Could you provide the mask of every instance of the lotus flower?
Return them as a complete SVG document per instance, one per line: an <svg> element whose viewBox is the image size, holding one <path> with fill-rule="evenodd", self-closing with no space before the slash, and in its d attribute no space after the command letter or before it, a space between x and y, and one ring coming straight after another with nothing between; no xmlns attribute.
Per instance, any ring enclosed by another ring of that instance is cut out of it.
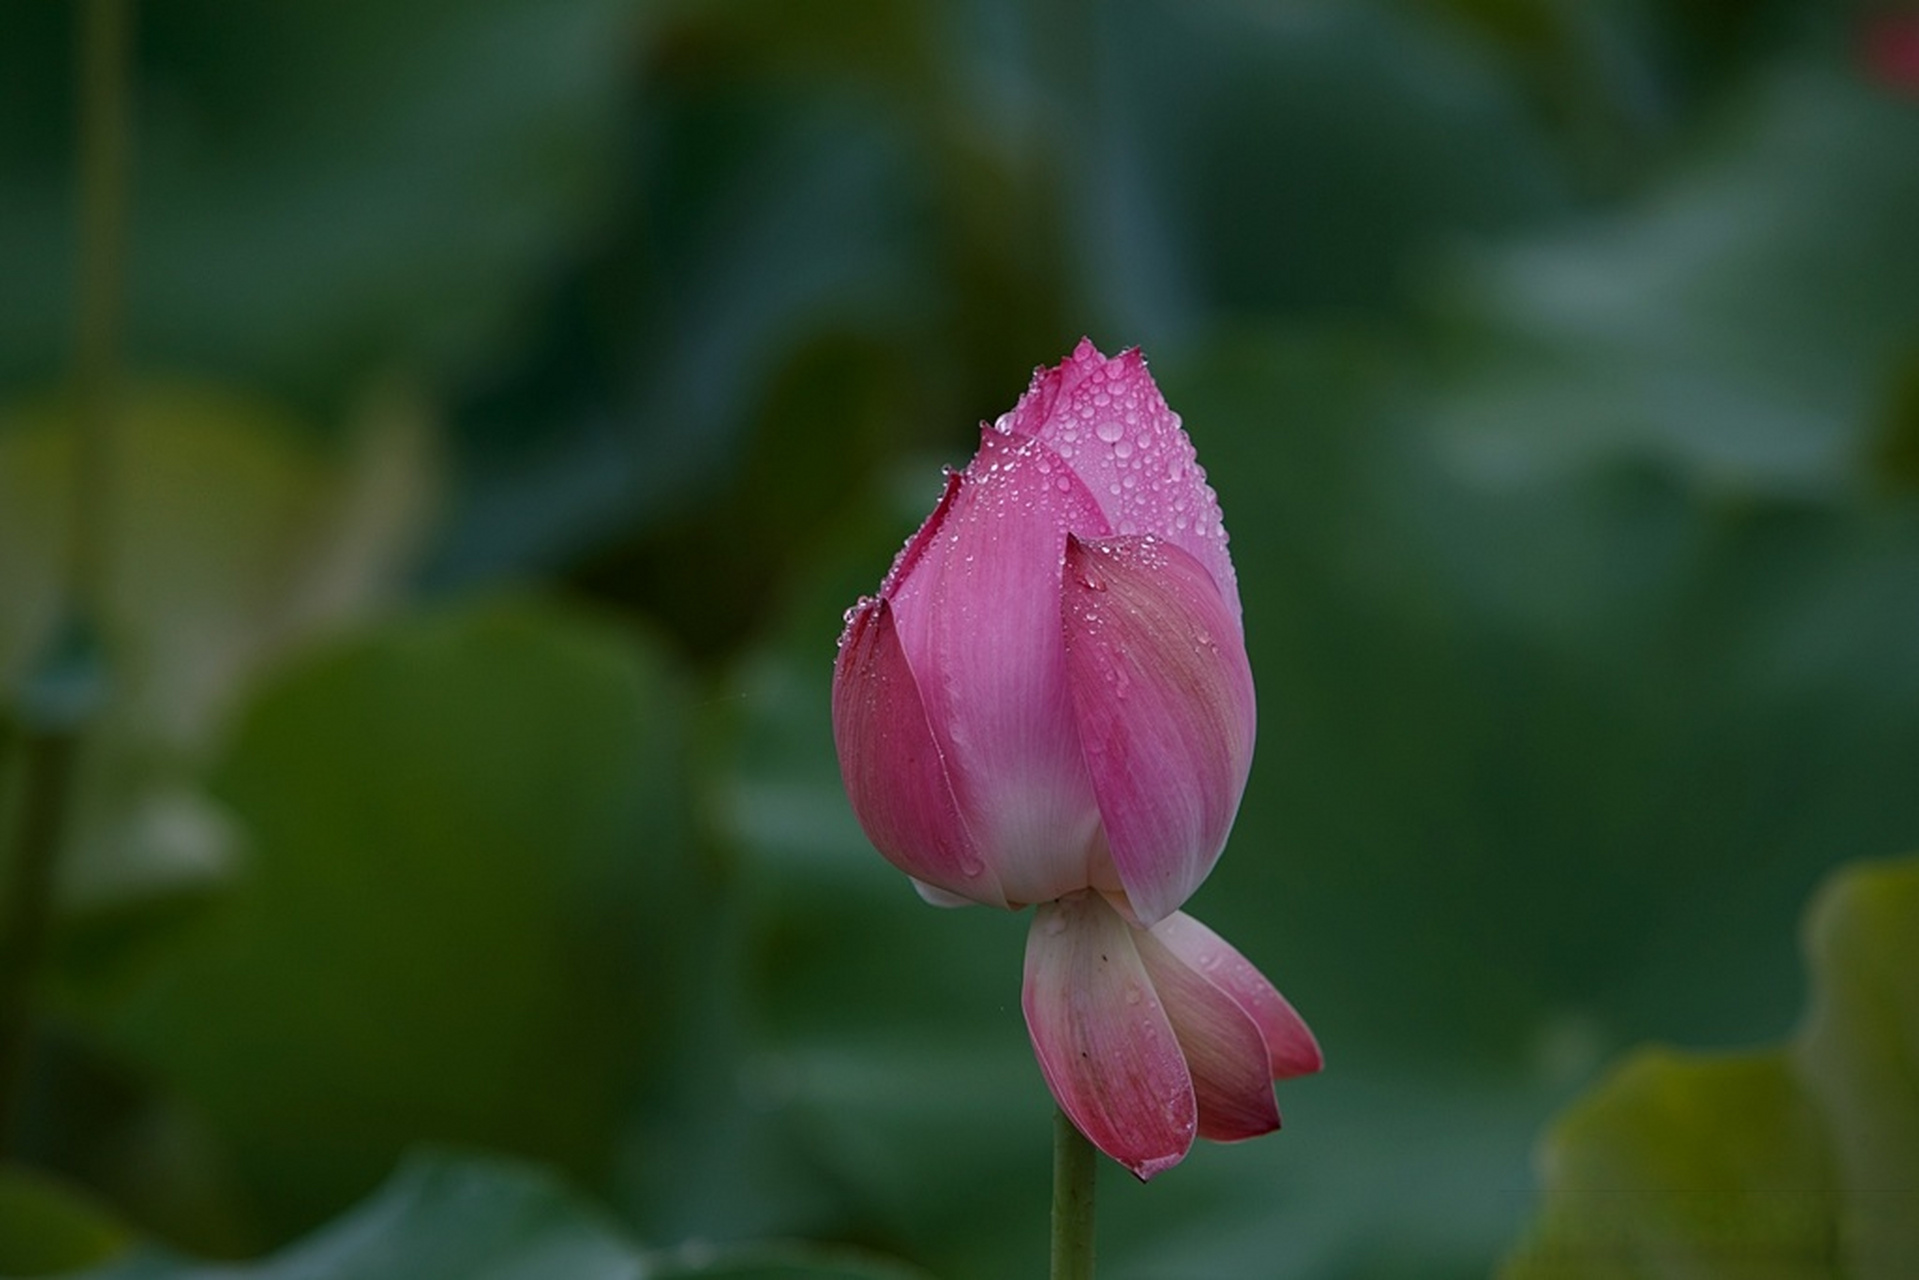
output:
<svg viewBox="0 0 1919 1280"><path fill-rule="evenodd" d="M1271 1081L1319 1069L1319 1051L1304 1023L1246 960L1179 908L1210 872L1224 846L1249 774L1256 710L1235 578L1217 502L1178 418L1166 405L1136 349L1108 360L1085 340L1059 368L1039 371L1014 410L982 429L980 449L964 472L950 473L938 506L900 552L878 593L849 610L834 678L834 728L844 783L867 838L933 902L1038 908L1027 948L1024 1006L1037 1057L1056 1100L1089 1140L1144 1179L1182 1159L1194 1138L1243 1139L1279 1127Z"/></svg>

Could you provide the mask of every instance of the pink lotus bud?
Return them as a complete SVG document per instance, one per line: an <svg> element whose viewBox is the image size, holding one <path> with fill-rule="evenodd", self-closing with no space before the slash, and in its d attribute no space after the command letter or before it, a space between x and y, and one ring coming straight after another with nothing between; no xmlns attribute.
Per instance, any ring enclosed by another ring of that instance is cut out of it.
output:
<svg viewBox="0 0 1919 1280"><path fill-rule="evenodd" d="M1254 743L1255 703L1234 573L1217 502L1176 415L1166 406L1136 349L1109 360L1085 340L1059 368L1040 371L1014 410L983 430L979 451L898 556L878 592L849 611L834 678L834 731L845 787L868 839L934 903L1040 904L1027 951L1024 1007L1036 1053L1055 1099L1091 1141L1144 1179L1182 1159L1196 1135L1225 1141L1278 1128L1272 1081L1320 1069L1319 1051L1304 1023L1247 960L1177 909L1209 874L1228 836L1246 783Z"/></svg>
<svg viewBox="0 0 1919 1280"><path fill-rule="evenodd" d="M1241 629L1238 592L1217 502L1176 415L1166 406L1136 349L1109 360L1085 340L1059 368L1040 371L1014 410L983 430L978 454L949 484L933 513L900 553L878 593L850 611L834 679L834 725L843 778L857 815L874 846L932 897L1015 908L1094 888L1111 895L1146 925L1171 914L1207 876L1223 847L1245 786L1254 740L1254 692Z"/></svg>
<svg viewBox="0 0 1919 1280"><path fill-rule="evenodd" d="M1182 1160L1196 1136L1223 1142L1254 1137L1280 1128L1271 1083L1320 1070L1321 1051L1303 1020L1251 963L1198 921L1177 912L1148 929L1128 922L1099 894L1087 892L1039 907L1028 938L1023 1004L1030 1035L1043 1073L1059 1105L1093 1144L1145 1180Z"/></svg>

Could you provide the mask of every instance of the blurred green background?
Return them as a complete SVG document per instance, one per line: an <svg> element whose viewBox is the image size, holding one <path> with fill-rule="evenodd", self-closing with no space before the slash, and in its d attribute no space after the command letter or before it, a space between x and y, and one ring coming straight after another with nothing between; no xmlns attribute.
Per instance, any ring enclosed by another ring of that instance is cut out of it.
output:
<svg viewBox="0 0 1919 1280"><path fill-rule="evenodd" d="M845 0L475 0L149 1L137 9L126 343L131 380L110 487L106 710L86 742L30 1070L0 1204L48 1240L47 1268L140 1246L215 1258L269 1252L350 1210L415 1153L378 1205L505 1196L497 1221L569 1224L519 1275L586 1274L595 1248L666 1274L791 1275L1029 1276L1044 1255L1049 1105L1017 1010L1024 918L927 909L860 838L833 765L827 695L841 611L874 583L988 420L1075 343L1142 347L1213 477L1232 533L1264 731L1232 845L1190 907L1272 975L1321 1035L1327 1072L1281 1089L1285 1133L1244 1147L1205 1147L1148 1188L1104 1170L1103 1273L1117 1280L1486 1275L1534 1210L1533 1143L1549 1117L1631 1044L1743 1047L1785 1035L1806 996L1794 930L1810 891L1837 864L1919 847L1919 75L1896 57L1892 7L1827 0ZM34 0L0 7L0 681L20 718L61 613L76 255L74 5ZM734 1256L728 1241L816 1241Z"/></svg>

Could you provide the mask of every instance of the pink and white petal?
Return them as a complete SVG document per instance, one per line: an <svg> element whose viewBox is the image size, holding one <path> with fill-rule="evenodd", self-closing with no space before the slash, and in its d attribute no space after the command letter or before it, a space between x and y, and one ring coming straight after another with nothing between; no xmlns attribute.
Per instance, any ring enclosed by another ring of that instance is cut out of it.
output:
<svg viewBox="0 0 1919 1280"><path fill-rule="evenodd" d="M1105 530L1097 505L1061 461L1042 445L987 429L978 453L947 500L937 530L905 553L889 593L902 645L923 697L927 720L947 764L954 794L984 858L994 866L1010 903L1048 901L1088 885L1093 859L1105 856L1096 842L1099 814L1079 746L1058 620L1060 570L1067 533Z"/></svg>
<svg viewBox="0 0 1919 1280"><path fill-rule="evenodd" d="M911 885L922 901L929 905L945 909L960 908L978 904L973 900L950 892L916 878L909 878Z"/></svg>
<svg viewBox="0 0 1919 1280"><path fill-rule="evenodd" d="M930 728L915 679L899 642L891 606L885 599L867 599L851 613L836 664L833 691L834 736L845 789L866 836L891 863L915 879L976 902L1005 907L1007 903L996 873L985 863L951 789L943 756Z"/></svg>
<svg viewBox="0 0 1919 1280"><path fill-rule="evenodd" d="M1165 918L1151 929L1153 937L1175 956L1231 996L1257 1025L1268 1052L1271 1078L1279 1081L1310 1074L1323 1069L1323 1056L1314 1035L1290 1003L1250 961L1207 926L1181 911Z"/></svg>
<svg viewBox="0 0 1919 1280"><path fill-rule="evenodd" d="M1073 354L1057 368L1037 370L1027 393L1002 423L1006 429L1044 442L1065 458L1099 503L1112 529L1119 534L1153 535L1177 545L1194 557L1212 576L1236 625L1241 613L1236 581L1218 501L1177 414L1168 407L1136 347L1108 359L1084 338Z"/></svg>
<svg viewBox="0 0 1919 1280"><path fill-rule="evenodd" d="M1209 874L1230 832L1250 769L1256 720L1252 677L1240 632L1207 571L1187 553L1156 538L1121 537L1102 540L1068 539L1060 605L1067 677L1082 744L1112 858L1138 920L1149 927L1178 908Z"/></svg>
<svg viewBox="0 0 1919 1280"><path fill-rule="evenodd" d="M1257 1024L1235 999L1159 941L1150 931L1135 934L1136 948L1178 1038L1192 1079L1197 1105L1200 1136L1213 1141L1238 1141L1279 1129L1280 1117L1273 1091L1267 1049Z"/></svg>
<svg viewBox="0 0 1919 1280"><path fill-rule="evenodd" d="M1090 1142L1144 1181L1181 1161L1190 1148L1199 1124L1198 1105L1179 1040L1134 944L1139 936L1098 894L1089 891L1038 907L1027 944L1022 1002L1036 1057L1055 1100Z"/></svg>

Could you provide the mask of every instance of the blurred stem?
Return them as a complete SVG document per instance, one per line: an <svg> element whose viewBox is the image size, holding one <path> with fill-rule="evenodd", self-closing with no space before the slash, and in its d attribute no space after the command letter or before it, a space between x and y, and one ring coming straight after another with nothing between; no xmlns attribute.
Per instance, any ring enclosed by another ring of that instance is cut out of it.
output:
<svg viewBox="0 0 1919 1280"><path fill-rule="evenodd" d="M128 73L132 0L88 0L80 42L80 231L78 273L78 321L75 346L78 413L68 587L73 601L84 617L98 619L107 575L108 512L113 506L113 438L120 411L129 138Z"/></svg>
<svg viewBox="0 0 1919 1280"><path fill-rule="evenodd" d="M62 839L78 744L77 733L60 730L28 733L22 738L19 818L13 860L0 925L0 1156L11 1148L31 1048L34 979L48 931L57 850Z"/></svg>
<svg viewBox="0 0 1919 1280"><path fill-rule="evenodd" d="M97 627L106 586L114 436L121 404L121 351L129 133L128 90L132 0L86 0L78 39L79 229L75 349L76 419L63 618L51 648L29 679L22 701L19 741L18 815L4 889L0 891L0 1155L12 1144L31 1051L35 984L50 927L57 868L71 823L74 774L83 736L98 703Z"/></svg>
<svg viewBox="0 0 1919 1280"><path fill-rule="evenodd" d="M1097 1151L1063 1112L1056 1112L1052 1211L1051 1280L1093 1280L1095 1258L1094 1232Z"/></svg>

